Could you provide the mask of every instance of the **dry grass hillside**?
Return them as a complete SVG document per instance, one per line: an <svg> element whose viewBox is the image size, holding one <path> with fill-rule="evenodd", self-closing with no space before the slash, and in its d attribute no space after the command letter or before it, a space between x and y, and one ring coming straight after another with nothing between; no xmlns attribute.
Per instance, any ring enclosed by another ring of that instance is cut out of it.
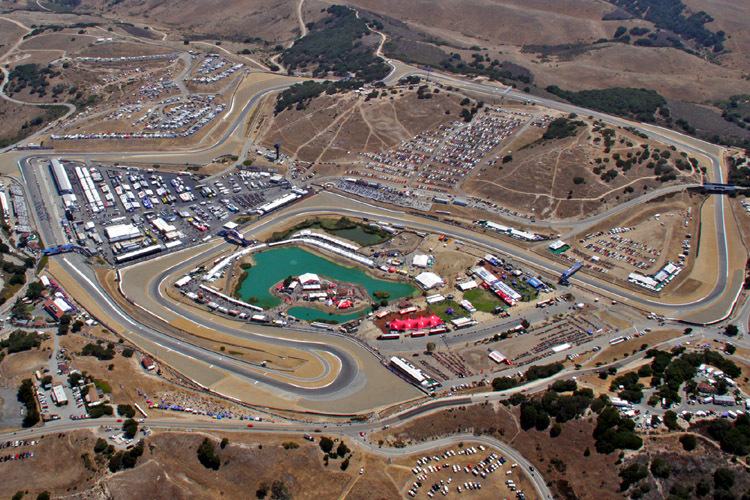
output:
<svg viewBox="0 0 750 500"><path fill-rule="evenodd" d="M182 0L124 0L117 2L97 0L82 0L74 11L101 15L109 19L113 19L175 29L183 35L212 40L221 39L241 40L250 37L257 37L271 41L284 41L297 38L299 26L296 9L298 1L293 0L247 0L240 2L232 0L210 0L206 1ZM26 6L27 1L8 2L22 8Z"/></svg>
<svg viewBox="0 0 750 500"><path fill-rule="evenodd" d="M396 0L356 0L351 3L371 11L385 14L426 30L439 37L462 44L474 42L505 43L518 45L529 44L561 44L582 41L593 41L611 35L606 23L601 22L602 15L610 9L601 3L588 0L532 0L528 1L512 0L469 0L458 2L447 0L420 0L412 2L403 2Z"/></svg>

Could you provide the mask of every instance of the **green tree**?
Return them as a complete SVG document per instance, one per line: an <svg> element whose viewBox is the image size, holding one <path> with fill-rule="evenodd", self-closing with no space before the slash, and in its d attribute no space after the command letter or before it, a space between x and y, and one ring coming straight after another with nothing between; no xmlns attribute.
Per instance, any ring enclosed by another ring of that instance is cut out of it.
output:
<svg viewBox="0 0 750 500"><path fill-rule="evenodd" d="M330 438L323 436L320 440L319 445L321 449L324 453L330 453L333 448L334 443Z"/></svg>
<svg viewBox="0 0 750 500"><path fill-rule="evenodd" d="M677 420L677 415L673 410L668 410L664 415L664 422L668 429L673 430L677 430L681 428Z"/></svg>
<svg viewBox="0 0 750 500"><path fill-rule="evenodd" d="M94 452L97 454L102 453L107 450L109 445L108 444L106 440L102 438L98 438L94 446Z"/></svg>
<svg viewBox="0 0 750 500"><path fill-rule="evenodd" d="M511 388L516 386L517 382L514 378L510 377L498 377L492 380L492 384L493 390L498 391L503 391Z"/></svg>
<svg viewBox="0 0 750 500"><path fill-rule="evenodd" d="M50 493L47 491L42 491L36 498L36 500L50 500Z"/></svg>
<svg viewBox="0 0 750 500"><path fill-rule="evenodd" d="M435 343L433 342L428 342L426 345L426 349L428 353L432 354L435 351L436 347Z"/></svg>
<svg viewBox="0 0 750 500"><path fill-rule="evenodd" d="M12 500L20 500L23 498L24 494L24 492L22 491L18 491L13 495Z"/></svg>
<svg viewBox="0 0 750 500"><path fill-rule="evenodd" d="M23 427L31 427L40 421L40 418L36 402L36 397L34 391L32 379L24 379L19 387L17 394L17 399L26 406L26 413L23 420Z"/></svg>
<svg viewBox="0 0 750 500"><path fill-rule="evenodd" d="M342 462L340 466L341 470L344 471L348 468L349 464L349 458L348 458L343 461Z"/></svg>
<svg viewBox="0 0 750 500"><path fill-rule="evenodd" d="M119 415L128 418L133 418L135 415L135 411L133 407L131 405L127 404L119 404L117 407L117 411Z"/></svg>
<svg viewBox="0 0 750 500"><path fill-rule="evenodd" d="M204 439L197 449L197 456L199 461L203 466L214 470L218 470L220 466L220 459L215 450L213 442L207 438Z"/></svg>
<svg viewBox="0 0 750 500"><path fill-rule="evenodd" d="M123 424L122 428L124 432L125 437L129 439L133 439L136 435L138 431L138 423L130 417Z"/></svg>
<svg viewBox="0 0 750 500"><path fill-rule="evenodd" d="M337 448L336 454L341 458L343 458L350 451L343 441L342 440Z"/></svg>
<svg viewBox="0 0 750 500"><path fill-rule="evenodd" d="M697 440L695 436L691 434L686 434L682 436L679 439L685 451L691 451L696 448Z"/></svg>
<svg viewBox="0 0 750 500"><path fill-rule="evenodd" d="M724 332L727 336L731 336L733 337L738 335L739 331L738 327L736 325L730 324L725 327L725 331Z"/></svg>
<svg viewBox="0 0 750 500"><path fill-rule="evenodd" d="M553 424L550 430L550 436L553 438L557 437L561 434L562 428L561 424L560 423L557 423Z"/></svg>
<svg viewBox="0 0 750 500"><path fill-rule="evenodd" d="M106 415L109 416L113 415L113 407L105 404L102 404L94 407L89 410L89 418L99 418Z"/></svg>
<svg viewBox="0 0 750 500"><path fill-rule="evenodd" d="M221 441L220 446L221 449L225 449L228 444L229 444L229 440L227 437L223 437Z"/></svg>
<svg viewBox="0 0 750 500"><path fill-rule="evenodd" d="M622 479L620 487L621 491L625 491L633 484L647 477L648 475L648 470L644 464L634 463L620 471L619 475Z"/></svg>
<svg viewBox="0 0 750 500"><path fill-rule="evenodd" d="M40 281L30 282L26 291L26 297L32 300L36 300L40 298L43 291L45 287Z"/></svg>
<svg viewBox="0 0 750 500"><path fill-rule="evenodd" d="M667 461L660 457L657 457L652 460L650 467L651 472L655 477L659 478L664 479L668 478L671 473L671 468Z"/></svg>
<svg viewBox="0 0 750 500"><path fill-rule="evenodd" d="M720 467L715 470L713 475L713 479L714 485L716 489L722 489L727 490L731 489L735 482L735 473L731 469Z"/></svg>

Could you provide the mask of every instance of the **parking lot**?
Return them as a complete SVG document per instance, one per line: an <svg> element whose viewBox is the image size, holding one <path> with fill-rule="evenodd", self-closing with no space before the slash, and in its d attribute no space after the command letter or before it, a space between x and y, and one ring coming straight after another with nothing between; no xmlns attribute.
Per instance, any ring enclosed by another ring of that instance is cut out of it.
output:
<svg viewBox="0 0 750 500"><path fill-rule="evenodd" d="M66 216L60 221L68 240L58 244L71 244L86 248L117 264L135 260L146 255L194 244L213 236L231 219L250 213L267 201L278 198L289 191L290 185L284 181L270 182L270 173L240 170L209 181L205 177L185 172L162 172L152 168L96 165L63 161L68 186L60 186L61 181L54 179L60 193L69 187L70 192L61 196ZM43 174L50 175L50 169L44 169Z"/></svg>
<svg viewBox="0 0 750 500"><path fill-rule="evenodd" d="M364 169L370 172L352 171L352 175L374 178L394 184L408 185L422 190L440 193L446 193L464 180L478 164L486 158L507 139L511 137L529 118L530 114L505 110L498 107L485 106L471 123L455 120L431 130L424 131L398 147L382 153L359 153L368 159L364 163Z"/></svg>
<svg viewBox="0 0 750 500"><path fill-rule="evenodd" d="M411 469L415 480L407 488L406 494L412 498L427 496L432 498L439 494L443 496L472 496L487 486L490 493L506 495L502 498L514 497L520 500L527 498L521 487L522 473L516 463L508 463L505 457L491 451L482 445L476 445L457 450L449 449L440 454L423 456L416 461L415 467ZM504 484L498 482L502 479Z"/></svg>

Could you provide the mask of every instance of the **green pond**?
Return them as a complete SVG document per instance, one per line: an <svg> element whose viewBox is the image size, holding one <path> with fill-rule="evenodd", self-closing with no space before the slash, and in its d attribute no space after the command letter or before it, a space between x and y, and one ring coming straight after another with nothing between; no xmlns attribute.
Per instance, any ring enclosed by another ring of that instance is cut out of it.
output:
<svg viewBox="0 0 750 500"><path fill-rule="evenodd" d="M238 290L240 297L247 302L252 296L258 299L254 304L264 308L270 308L278 305L282 302L270 293L270 289L289 276L298 276L307 272L325 276L337 281L362 285L372 297L373 291L380 290L390 293L390 300L410 296L418 290L411 284L380 280L371 277L358 268L342 266L297 247L279 247L254 254L255 265L247 270L248 274ZM293 316L303 320L335 319L339 321L347 321L364 315L364 310L357 313L330 314L313 309L304 307L294 307L287 312Z"/></svg>

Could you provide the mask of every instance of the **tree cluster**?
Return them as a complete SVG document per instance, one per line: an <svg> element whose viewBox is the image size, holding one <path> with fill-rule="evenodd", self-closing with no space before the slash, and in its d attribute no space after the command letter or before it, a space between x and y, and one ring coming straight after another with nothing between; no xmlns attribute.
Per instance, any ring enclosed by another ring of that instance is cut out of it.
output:
<svg viewBox="0 0 750 500"><path fill-rule="evenodd" d="M92 343L85 345L81 352L81 355L86 356L91 356L95 357L100 360L110 360L114 358L115 354L114 345L110 343L105 348L101 344Z"/></svg>
<svg viewBox="0 0 750 500"><path fill-rule="evenodd" d="M575 136L578 132L579 128L585 125L583 121L579 120L571 120L565 117L560 117L550 122L545 132L541 138L545 140L560 139Z"/></svg>
<svg viewBox="0 0 750 500"><path fill-rule="evenodd" d="M0 349L7 349L8 354L39 348L41 341L38 335L34 332L25 332L21 330L17 330L10 333L8 337L0 342Z"/></svg>
<svg viewBox="0 0 750 500"><path fill-rule="evenodd" d="M641 439L634 431L635 427L635 423L626 417L622 417L617 409L611 406L606 406L597 418L597 425L593 434L596 441L596 448L599 453L608 454L618 449L640 449L643 443Z"/></svg>
<svg viewBox="0 0 750 500"><path fill-rule="evenodd" d="M750 452L750 415L746 414L742 414L733 422L723 419L715 419L711 421L708 427L709 435L714 439L720 443L722 450L728 453L741 456L747 456Z"/></svg>
<svg viewBox="0 0 750 500"><path fill-rule="evenodd" d="M611 382L610 391L617 392L619 397L632 403L640 403L643 397L642 389L644 388L643 384L639 383L639 373L631 372L617 377Z"/></svg>
<svg viewBox="0 0 750 500"><path fill-rule="evenodd" d="M26 413L23 422L23 427L31 427L40 421L40 417L37 405L33 382L31 379L24 379L19 387L17 394L17 398L26 408Z"/></svg>
<svg viewBox="0 0 750 500"><path fill-rule="evenodd" d="M293 71L298 68L305 68L310 65L318 66L313 70L313 77L324 77L329 73L342 77L353 75L359 81L369 82L382 79L389 73L390 67L379 57L375 56L373 47L362 43L362 38L371 33L365 21L356 16L356 12L348 7L340 5L333 5L326 10L328 16L314 24L306 36L298 40L280 56L283 64Z"/></svg>
<svg viewBox="0 0 750 500"><path fill-rule="evenodd" d="M6 90L11 95L24 89L30 86L30 94L38 94L40 98L46 95L47 88L50 84L48 79L58 76L60 73L48 67L42 67L35 63L17 65L9 74L8 82Z"/></svg>
<svg viewBox="0 0 750 500"><path fill-rule="evenodd" d="M533 365L524 373L524 379L529 382L542 378L547 378L552 376L561 371L565 366L561 363L558 362L545 365Z"/></svg>
<svg viewBox="0 0 750 500"><path fill-rule="evenodd" d="M576 105L616 115L648 122L655 122L655 113L663 106L667 104L665 98L655 91L646 89L626 88L619 87L599 90L567 91L553 85L546 87L547 91L564 99Z"/></svg>
<svg viewBox="0 0 750 500"><path fill-rule="evenodd" d="M144 441L140 440L134 447L126 451L119 451L111 455L108 466L111 472L116 472L123 469L127 469L135 467L138 459L144 453Z"/></svg>
<svg viewBox="0 0 750 500"><path fill-rule="evenodd" d="M633 15L653 23L656 27L673 32L688 40L692 40L704 47L713 47L713 52L721 52L724 48L723 43L727 36L723 31L713 32L704 26L714 19L703 10L686 16L684 12L687 6L680 0L613 0L611 3L622 8Z"/></svg>

